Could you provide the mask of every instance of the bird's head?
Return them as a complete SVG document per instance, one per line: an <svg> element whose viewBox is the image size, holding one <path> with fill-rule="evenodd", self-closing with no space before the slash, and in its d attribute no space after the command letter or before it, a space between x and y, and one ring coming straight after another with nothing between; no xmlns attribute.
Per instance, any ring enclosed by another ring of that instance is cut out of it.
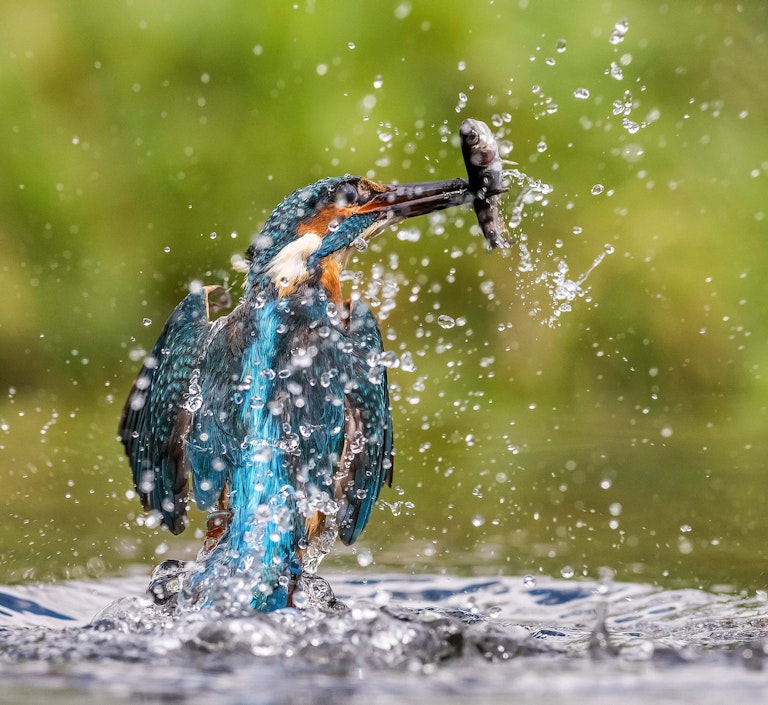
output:
<svg viewBox="0 0 768 705"><path fill-rule="evenodd" d="M273 211L247 251L248 288L262 289L273 283L280 295L290 294L305 281L340 269L356 246L406 218L470 202L472 198L465 179L397 185L383 185L357 175L324 179L291 193Z"/></svg>

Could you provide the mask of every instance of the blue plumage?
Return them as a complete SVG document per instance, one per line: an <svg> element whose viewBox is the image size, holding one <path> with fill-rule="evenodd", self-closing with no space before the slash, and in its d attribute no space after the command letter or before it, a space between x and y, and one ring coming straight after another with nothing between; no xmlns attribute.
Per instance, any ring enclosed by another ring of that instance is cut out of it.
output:
<svg viewBox="0 0 768 705"><path fill-rule="evenodd" d="M144 507L159 512L164 523L176 534L183 530L188 486L188 474L183 445L191 416L190 383L199 360L202 343L210 327L208 297L213 293L225 298L225 291L218 287L197 287L173 311L135 381L120 420L119 432L132 466L134 483Z"/></svg>
<svg viewBox="0 0 768 705"><path fill-rule="evenodd" d="M212 289L190 293L174 311L134 385L121 420L120 430L144 507L159 512L163 522L176 534L183 529L189 483L195 503L202 509L228 510L226 524L208 537L204 550L185 579L184 599L201 607L246 598L259 611L289 606L302 570L313 570L335 532L347 545L354 542L366 526L383 485L392 479L392 427L386 370L381 364L382 340L375 317L363 302L342 300L338 274L358 238L368 239L402 218L466 202L466 184L458 180L389 188L359 177L325 179L290 195L275 209L247 252L249 266L243 299L230 314L211 322L206 298Z"/></svg>

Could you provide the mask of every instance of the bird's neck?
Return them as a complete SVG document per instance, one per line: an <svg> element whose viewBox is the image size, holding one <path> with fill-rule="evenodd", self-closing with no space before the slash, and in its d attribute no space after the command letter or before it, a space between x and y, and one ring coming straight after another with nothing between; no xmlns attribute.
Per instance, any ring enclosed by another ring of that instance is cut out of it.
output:
<svg viewBox="0 0 768 705"><path fill-rule="evenodd" d="M274 276L275 268L250 272L246 281L244 298L253 308L261 308L268 303L284 299L300 298L309 291L315 295L320 294L338 306L342 304L342 294L340 280L340 274L344 264L341 258L336 256L329 256L323 260L317 268L311 272L304 270L295 270L294 273L298 272L298 276L287 277L288 269L281 270L285 274L276 280Z"/></svg>
<svg viewBox="0 0 768 705"><path fill-rule="evenodd" d="M340 274L343 264L336 258L329 258L323 270L319 281L327 293L329 300L339 306L342 304L342 298L340 280Z"/></svg>

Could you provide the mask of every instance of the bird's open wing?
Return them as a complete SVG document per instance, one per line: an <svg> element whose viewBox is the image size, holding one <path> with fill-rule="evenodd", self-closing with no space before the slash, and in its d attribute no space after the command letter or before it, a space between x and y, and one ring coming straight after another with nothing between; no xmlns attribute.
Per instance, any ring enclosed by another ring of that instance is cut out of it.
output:
<svg viewBox="0 0 768 705"><path fill-rule="evenodd" d="M386 482L391 485L393 471L392 426L386 369L380 362L383 346L380 332L374 316L364 303L357 301L352 307L349 323L349 335L354 343L354 353L348 357L350 363L349 380L345 392L345 416L344 449L337 475L337 484L341 487L346 503L339 516L339 532L342 540L347 546L357 539L367 523L382 486Z"/></svg>
<svg viewBox="0 0 768 705"><path fill-rule="evenodd" d="M217 293L226 297L226 292L218 287L207 287L189 294L173 311L151 353L146 359L130 393L120 419L119 435L130 461L134 482L144 508L161 512L163 522L175 535L184 530L188 488L188 464L185 458L184 444L192 413L199 402L198 366L205 339L210 329L208 296Z"/></svg>
<svg viewBox="0 0 768 705"><path fill-rule="evenodd" d="M237 307L229 316L218 319L209 337L200 367L201 403L193 415L186 451L192 474L194 500L199 509L207 510L215 506L226 484L233 476L236 469L242 462L242 444L246 434L246 427L242 410L247 385L241 382L243 350L251 332L244 332L247 310Z"/></svg>

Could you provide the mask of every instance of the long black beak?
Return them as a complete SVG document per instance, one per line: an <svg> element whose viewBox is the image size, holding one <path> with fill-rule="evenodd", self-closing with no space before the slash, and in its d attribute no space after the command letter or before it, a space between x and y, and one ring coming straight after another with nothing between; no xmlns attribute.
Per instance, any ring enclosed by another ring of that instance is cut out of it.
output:
<svg viewBox="0 0 768 705"><path fill-rule="evenodd" d="M386 213L389 218L395 218L399 220L473 202L475 196L468 190L469 184L466 179L457 178L451 180L424 182L385 186L386 190L376 195L361 207L358 212L382 211Z"/></svg>

